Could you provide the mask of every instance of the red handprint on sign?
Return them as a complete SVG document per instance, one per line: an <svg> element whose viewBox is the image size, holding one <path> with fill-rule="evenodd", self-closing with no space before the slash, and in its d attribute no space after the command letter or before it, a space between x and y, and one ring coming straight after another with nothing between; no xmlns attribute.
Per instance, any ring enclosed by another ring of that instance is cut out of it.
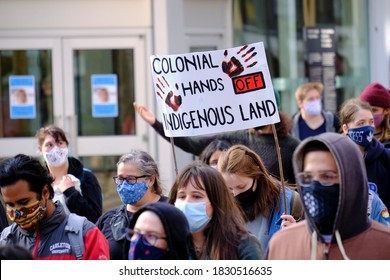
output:
<svg viewBox="0 0 390 280"><path fill-rule="evenodd" d="M170 86L168 82L165 78L166 77L162 76L163 81L162 82L159 76L157 79L158 82L156 84L157 88L161 91L161 94L158 90L156 93L161 99L165 101L166 104L170 107L176 112L179 108L182 103L182 99L180 95L174 95L173 91L170 88ZM178 91L178 86L176 83L176 88ZM167 95L164 92L169 91Z"/></svg>
<svg viewBox="0 0 390 280"><path fill-rule="evenodd" d="M232 56L227 62L228 50L225 50L224 55L225 60L222 63L222 69L224 73L228 74L231 78L239 75L243 72L245 67L243 65L235 56ZM248 47L248 45L244 45L237 53L237 55L243 59L244 59L244 63L251 62L252 58L257 55L257 52L253 52L255 48L256 47L252 47L246 51L246 52L241 55L240 54L245 51ZM246 68L248 68L252 67L257 64L257 61L255 61L246 66Z"/></svg>

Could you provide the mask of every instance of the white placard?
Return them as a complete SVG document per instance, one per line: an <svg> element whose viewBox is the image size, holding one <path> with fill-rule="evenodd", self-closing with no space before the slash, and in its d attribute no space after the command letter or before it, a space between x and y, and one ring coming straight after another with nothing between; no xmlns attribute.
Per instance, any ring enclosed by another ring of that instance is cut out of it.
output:
<svg viewBox="0 0 390 280"><path fill-rule="evenodd" d="M174 137L179 136L191 136L238 130L279 122L279 116L264 49L262 42L229 49L206 52L200 52L177 55L151 56L151 64L155 94L161 114L165 135Z"/></svg>

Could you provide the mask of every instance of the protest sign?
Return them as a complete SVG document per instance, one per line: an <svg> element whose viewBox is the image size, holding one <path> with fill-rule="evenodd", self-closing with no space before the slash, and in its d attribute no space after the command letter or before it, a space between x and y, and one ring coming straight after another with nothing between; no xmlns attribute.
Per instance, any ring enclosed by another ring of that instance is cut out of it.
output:
<svg viewBox="0 0 390 280"><path fill-rule="evenodd" d="M162 117L165 135L169 137L200 135L245 129L279 122L279 116L264 49L262 42L223 50L183 54L177 55L151 56L151 64L155 94Z"/></svg>

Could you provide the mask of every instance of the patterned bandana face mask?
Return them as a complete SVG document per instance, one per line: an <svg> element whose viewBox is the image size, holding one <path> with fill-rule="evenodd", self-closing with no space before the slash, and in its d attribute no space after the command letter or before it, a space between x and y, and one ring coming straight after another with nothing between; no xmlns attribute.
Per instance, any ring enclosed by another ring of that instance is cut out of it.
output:
<svg viewBox="0 0 390 280"><path fill-rule="evenodd" d="M45 155L44 156L44 157L46 161L49 165L57 167L60 166L66 162L68 155L68 147L62 148L55 146Z"/></svg>
<svg viewBox="0 0 390 280"><path fill-rule="evenodd" d="M362 126L364 127L353 128L349 128L348 131L348 135L350 138L352 140L357 144L363 147L368 147L372 141L372 140L374 136L374 127L370 126Z"/></svg>
<svg viewBox="0 0 390 280"><path fill-rule="evenodd" d="M303 201L306 207L308 212L313 219L321 234L330 234L332 233L336 215L338 207L339 195L339 184L334 184L330 186L324 186L317 181L313 181L310 187L302 187L301 189L303 196Z"/></svg>
<svg viewBox="0 0 390 280"><path fill-rule="evenodd" d="M118 193L120 197L120 198L124 204L128 204L135 205L144 196L148 189L148 186L145 181L133 184L128 183L127 180L124 180L123 183L118 185L117 188Z"/></svg>
<svg viewBox="0 0 390 280"><path fill-rule="evenodd" d="M35 229L39 222L42 220L46 213L46 207L42 207L40 204L40 200L25 207L23 207L15 209L7 209L7 214L9 218L11 221L16 223L21 228L27 230L31 230Z"/></svg>

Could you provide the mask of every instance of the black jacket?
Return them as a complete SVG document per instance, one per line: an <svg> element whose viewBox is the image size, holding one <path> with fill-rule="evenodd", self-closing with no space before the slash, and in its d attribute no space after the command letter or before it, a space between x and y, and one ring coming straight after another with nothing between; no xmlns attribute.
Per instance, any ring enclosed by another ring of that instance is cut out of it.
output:
<svg viewBox="0 0 390 280"><path fill-rule="evenodd" d="M110 256L110 260L120 260L127 259L127 256L129 248L129 243L126 238L125 232L129 227L130 221L134 213L127 211L125 203L108 211L101 216L96 223L96 225L102 232L108 241L109 242ZM164 202L168 199L166 198L168 197L162 196L159 201Z"/></svg>
<svg viewBox="0 0 390 280"><path fill-rule="evenodd" d="M80 186L82 194L73 187L69 188L64 192L66 205L71 212L81 216L85 216L89 220L94 223L95 223L102 214L102 191L99 183L95 175L89 170L83 167L82 163L74 157L68 157L69 163L68 174L72 174L80 180Z"/></svg>
<svg viewBox="0 0 390 280"><path fill-rule="evenodd" d="M388 209L390 208L390 149L385 149L382 143L381 143L375 138L373 138L372 142L367 148L364 155L364 160L367 172L367 177L369 184L371 190L377 193Z"/></svg>
<svg viewBox="0 0 390 280"><path fill-rule="evenodd" d="M246 129L237 131L206 135L189 137L174 137L174 144L186 152L199 156L209 143L216 139L224 140L232 145L239 144L245 145L257 153L263 161L268 171L274 176L280 179L280 174L275 141L272 134L252 135ZM295 181L292 164L292 156L295 149L301 141L290 135L286 137L279 137L279 145L281 150L284 179L294 185ZM157 120L152 126L156 131L159 134L170 142L170 138L165 136L164 131L163 124Z"/></svg>

